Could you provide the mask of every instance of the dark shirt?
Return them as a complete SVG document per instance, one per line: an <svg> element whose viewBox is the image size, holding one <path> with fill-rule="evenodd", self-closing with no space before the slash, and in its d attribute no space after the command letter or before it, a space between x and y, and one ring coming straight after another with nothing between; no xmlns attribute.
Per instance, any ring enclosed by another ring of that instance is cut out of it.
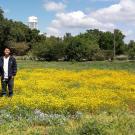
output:
<svg viewBox="0 0 135 135"><path fill-rule="evenodd" d="M17 66L16 59L12 56L10 56L8 64L8 76L9 78L16 75L17 71ZM4 77L4 68L3 70L4 61L3 57L0 57L0 76Z"/></svg>

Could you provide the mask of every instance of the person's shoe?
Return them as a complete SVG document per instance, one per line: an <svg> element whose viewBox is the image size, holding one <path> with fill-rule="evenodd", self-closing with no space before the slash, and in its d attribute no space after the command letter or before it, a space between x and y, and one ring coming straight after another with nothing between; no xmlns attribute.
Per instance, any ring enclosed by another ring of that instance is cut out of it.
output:
<svg viewBox="0 0 135 135"><path fill-rule="evenodd" d="M13 94L9 94L9 97L13 97Z"/></svg>

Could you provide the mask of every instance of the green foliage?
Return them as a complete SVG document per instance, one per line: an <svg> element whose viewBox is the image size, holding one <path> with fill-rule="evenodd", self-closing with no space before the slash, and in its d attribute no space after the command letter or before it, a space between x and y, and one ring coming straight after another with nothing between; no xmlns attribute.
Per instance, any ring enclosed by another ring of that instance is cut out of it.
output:
<svg viewBox="0 0 135 135"><path fill-rule="evenodd" d="M113 47L114 37L113 33L109 32L105 32L101 34L99 41L99 45L102 50L113 50Z"/></svg>
<svg viewBox="0 0 135 135"><path fill-rule="evenodd" d="M131 40L129 44L128 45L128 53L129 59L135 59L135 42Z"/></svg>
<svg viewBox="0 0 135 135"><path fill-rule="evenodd" d="M21 22L13 21L14 20L9 20L5 18L4 18L3 14L3 10L1 8L0 10L0 55L2 54L3 48L5 48L7 46L12 46L11 42L12 43L15 43L14 47L15 45L18 49L20 47L20 42L21 42L25 43L24 42L29 45L30 49L33 44L33 43L38 42L42 39L42 36L39 35L39 31L37 30L32 30L27 27L29 26L27 26ZM16 50L14 53L16 54ZM26 53L25 51L24 55ZM15 44L18 43L19 43L19 44ZM18 47L16 46L18 45ZM27 52L27 49L26 50Z"/></svg>
<svg viewBox="0 0 135 135"><path fill-rule="evenodd" d="M10 42L10 47L11 47L13 52L18 56L22 56L27 54L25 53L27 53L29 49L29 45L25 42Z"/></svg>
<svg viewBox="0 0 135 135"><path fill-rule="evenodd" d="M3 14L4 13L2 9L0 7L0 20L3 20L4 17Z"/></svg>
<svg viewBox="0 0 135 135"><path fill-rule="evenodd" d="M98 124L96 121L92 120L89 121L84 123L82 127L80 128L79 126L78 131L79 131L78 135L105 135L105 131L104 133L102 125Z"/></svg>
<svg viewBox="0 0 135 135"><path fill-rule="evenodd" d="M10 33L11 35L11 29L7 24L6 26L6 21L4 20L0 20L0 25L1 23L0 28L0 53L2 53L2 49L6 46L7 46L9 41L11 38Z"/></svg>
<svg viewBox="0 0 135 135"><path fill-rule="evenodd" d="M77 123L73 123L77 125L74 125L74 127L72 123L72 127L71 125L65 126L66 125L59 127L53 127L50 129L49 130L49 135L60 135L60 133L63 135L134 135L135 131L135 120L134 113L129 112L125 111L115 111L117 112L113 112L110 114L107 112L100 112L100 114L90 115L92 116L85 116L88 118L83 117L81 121Z"/></svg>
<svg viewBox="0 0 135 135"><path fill-rule="evenodd" d="M116 54L118 54L119 55L124 53L125 45L124 41L125 35L123 35L123 34L120 30L116 29L114 31L115 36L114 34L115 38L116 50Z"/></svg>
<svg viewBox="0 0 135 135"><path fill-rule="evenodd" d="M114 33L108 32L102 32L99 40L99 45L102 50L113 50L114 46L114 40L115 42L116 50L116 54L120 55L118 54L123 54L124 52L125 46L124 39L125 37L121 31L117 29L116 30L115 28Z"/></svg>
<svg viewBox="0 0 135 135"><path fill-rule="evenodd" d="M66 35L66 40L63 41L66 41L67 48L66 53L68 60L72 60L81 61L82 59L91 60L98 60L113 59L114 39L115 40L116 50L116 54L123 54L125 50L124 36L121 31L116 29L115 32L115 36L114 33L108 32L103 32L96 29L94 30L88 30L84 33L82 35L82 33L72 38L70 34ZM69 42L67 41L68 39L69 41Z"/></svg>
<svg viewBox="0 0 135 135"><path fill-rule="evenodd" d="M48 61L55 60L65 60L74 61L95 60L104 60L113 59L113 54L114 44L115 42L116 50L116 55L128 54L129 55L129 59L134 59L135 52L135 48L132 42L127 45L125 44L124 40L125 36L120 30L116 29L112 32L107 31L105 32L101 31L97 29L90 30L86 30L86 32L78 34L79 35L74 36L70 35L72 34L67 32L63 38L52 37L48 37L44 34L41 35L39 31L35 29L33 30L29 29L26 25L21 22L19 22L11 20L6 19L3 15L3 11L0 7L0 56L2 53L3 48L7 46L12 47L13 45L15 49L13 50L15 55L24 55L29 51L33 53L35 57L39 59L50 60ZM24 45L19 45L23 43ZM17 51L20 50L19 52Z"/></svg>
<svg viewBox="0 0 135 135"><path fill-rule="evenodd" d="M103 32L102 32L97 29L93 29L93 31L91 28L90 30L88 30L84 33L80 33L82 34L78 35L79 37L84 39L87 40L94 41L92 42L98 43L100 39L101 35Z"/></svg>
<svg viewBox="0 0 135 135"><path fill-rule="evenodd" d="M40 59L40 58L44 58L44 59L49 61L52 60L57 60L62 57L64 57L65 49L63 45L63 43L61 39L59 38L51 37L49 38L45 38L47 39L40 41L42 42L38 42L35 44L34 45L32 49L33 54L36 56Z"/></svg>
<svg viewBox="0 0 135 135"><path fill-rule="evenodd" d="M104 61L105 59L104 53L103 52L99 50L100 51L95 52L93 56L92 55L92 60L95 61Z"/></svg>
<svg viewBox="0 0 135 135"><path fill-rule="evenodd" d="M72 38L68 44L67 45L66 51L67 59L67 60L71 60L82 61L83 59L87 60L91 60L93 56L97 51L98 53L99 48L97 44L88 39L86 40L85 41L82 37L78 36L73 38Z"/></svg>
<svg viewBox="0 0 135 135"><path fill-rule="evenodd" d="M73 38L69 44L68 45L66 49L67 60L73 60L80 61L85 58L85 54L87 47L86 46L86 42L84 43L78 38Z"/></svg>
<svg viewBox="0 0 135 135"><path fill-rule="evenodd" d="M113 51L114 50L102 50L102 52L105 58L105 60L112 60L113 58L113 54L114 56Z"/></svg>

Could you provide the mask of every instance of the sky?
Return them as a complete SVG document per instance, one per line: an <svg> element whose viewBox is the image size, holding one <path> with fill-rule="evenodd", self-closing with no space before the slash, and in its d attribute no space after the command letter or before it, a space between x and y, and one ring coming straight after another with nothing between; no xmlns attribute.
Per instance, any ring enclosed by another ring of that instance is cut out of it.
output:
<svg viewBox="0 0 135 135"><path fill-rule="evenodd" d="M103 31L112 31L115 29L119 29L126 35L126 39L125 39L128 43L131 39L135 40L135 0L0 0L0 6L4 10L4 14L6 18L11 19L18 21L22 21L23 23L27 24L28 18L30 16L37 16L38 18L38 27L42 34L43 32L49 34L47 35L63 36L66 32L70 32L74 35L84 32L88 29L99 29Z"/></svg>

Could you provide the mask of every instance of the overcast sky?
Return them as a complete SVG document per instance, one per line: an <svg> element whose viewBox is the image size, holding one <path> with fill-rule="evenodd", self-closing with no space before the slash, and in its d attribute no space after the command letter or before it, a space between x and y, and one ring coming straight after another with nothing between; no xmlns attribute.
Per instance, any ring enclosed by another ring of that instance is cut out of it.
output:
<svg viewBox="0 0 135 135"><path fill-rule="evenodd" d="M0 0L0 6L4 9L6 18L13 19L13 20L22 21L27 24L27 18L30 16L37 16L39 21L38 26L40 31L48 33L48 35L52 35L61 36L65 34L65 32L70 32L74 35L84 31L88 29L92 29L96 28L105 31L110 30L108 31L113 31L114 27L122 30L126 36L127 36L126 41L130 41L128 40L133 39L135 40L135 0Z"/></svg>

